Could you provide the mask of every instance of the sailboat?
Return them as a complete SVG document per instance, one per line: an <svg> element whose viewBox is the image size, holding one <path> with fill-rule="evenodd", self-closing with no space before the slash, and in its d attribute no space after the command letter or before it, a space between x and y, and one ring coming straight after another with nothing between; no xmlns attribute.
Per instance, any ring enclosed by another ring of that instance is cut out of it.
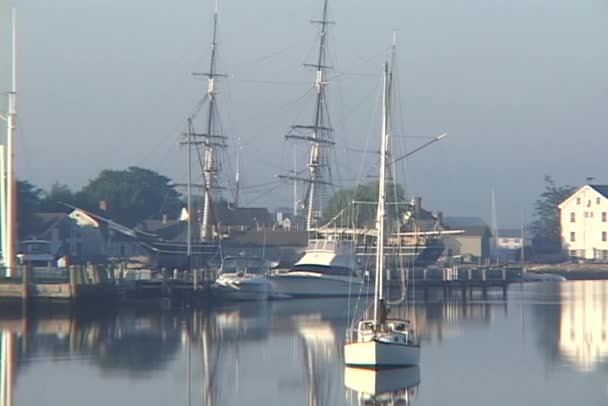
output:
<svg viewBox="0 0 608 406"><path fill-rule="evenodd" d="M369 367L374 368L412 366L418 364L420 359L420 345L410 320L388 319L383 293L383 284L385 268L384 247L385 243L386 205L387 170L389 165L390 150L390 98L392 81L387 62L384 66L383 110L380 154L381 154L377 213L376 220L376 249L375 282L373 308L373 318L359 321L357 328L350 330L350 336L345 344L344 350L345 362L347 366Z"/></svg>

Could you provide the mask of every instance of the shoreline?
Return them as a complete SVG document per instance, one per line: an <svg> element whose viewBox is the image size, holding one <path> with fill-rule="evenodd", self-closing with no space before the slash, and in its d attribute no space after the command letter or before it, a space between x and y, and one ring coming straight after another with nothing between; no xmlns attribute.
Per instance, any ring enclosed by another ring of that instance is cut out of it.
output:
<svg viewBox="0 0 608 406"><path fill-rule="evenodd" d="M564 276L567 280L604 280L608 279L608 264L597 264L560 263L556 264L531 264L527 266L528 272L539 273L546 273Z"/></svg>

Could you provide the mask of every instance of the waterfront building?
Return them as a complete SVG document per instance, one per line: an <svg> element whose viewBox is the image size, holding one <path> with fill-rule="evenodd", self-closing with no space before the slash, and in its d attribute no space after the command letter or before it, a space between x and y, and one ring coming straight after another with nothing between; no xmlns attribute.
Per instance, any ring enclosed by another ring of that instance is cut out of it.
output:
<svg viewBox="0 0 608 406"><path fill-rule="evenodd" d="M608 185L594 185L586 184L578 189L562 202L558 207L560 211L559 216L560 220L562 248L571 259L592 260L608 262Z"/></svg>
<svg viewBox="0 0 608 406"><path fill-rule="evenodd" d="M449 258L458 257L467 258L484 259L490 257L490 242L491 234L489 226L483 220L478 217L446 217L444 223L448 229L461 230L460 234L450 234L442 237L445 246L444 255Z"/></svg>

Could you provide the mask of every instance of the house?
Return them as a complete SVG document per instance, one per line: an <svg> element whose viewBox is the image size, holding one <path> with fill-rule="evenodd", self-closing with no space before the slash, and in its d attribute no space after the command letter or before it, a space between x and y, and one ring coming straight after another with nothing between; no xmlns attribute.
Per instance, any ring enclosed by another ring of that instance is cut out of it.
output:
<svg viewBox="0 0 608 406"><path fill-rule="evenodd" d="M608 262L608 185L594 185L586 184L578 189L558 205L561 230L562 249L572 259L594 260Z"/></svg>
<svg viewBox="0 0 608 406"><path fill-rule="evenodd" d="M250 207L232 207L229 205L216 205L214 208L214 214L217 231L221 238L229 238L235 234L246 232L250 230L272 229L274 222L271 214L266 208Z"/></svg>
<svg viewBox="0 0 608 406"><path fill-rule="evenodd" d="M505 250L509 251L516 250L521 250L523 242L522 235L522 231L517 229L499 229L495 238L496 249L500 251Z"/></svg>
<svg viewBox="0 0 608 406"><path fill-rule="evenodd" d="M276 219L275 228L280 229L287 231L305 231L305 217L297 215L297 216L294 215L292 210L276 210Z"/></svg>
<svg viewBox="0 0 608 406"><path fill-rule="evenodd" d="M59 257L69 257L71 263L101 262L105 257L104 237L96 220L81 210L74 210L69 213L34 213L34 226L26 238L20 242L19 254L22 261L28 263L51 263ZM41 256L45 257L45 261L40 261Z"/></svg>
<svg viewBox="0 0 608 406"><path fill-rule="evenodd" d="M522 237L522 229L501 229L497 231L497 235L493 237L491 246L493 258L497 258L508 261L515 261L520 260L522 248L524 248L531 245L531 241L526 234L525 241Z"/></svg>
<svg viewBox="0 0 608 406"><path fill-rule="evenodd" d="M445 217L444 222L446 229L462 230L462 232L457 234L447 234L442 237L445 246L444 255L448 257L461 256L467 256L479 258L488 258L490 254L490 243L491 233L489 227L483 220L478 217Z"/></svg>

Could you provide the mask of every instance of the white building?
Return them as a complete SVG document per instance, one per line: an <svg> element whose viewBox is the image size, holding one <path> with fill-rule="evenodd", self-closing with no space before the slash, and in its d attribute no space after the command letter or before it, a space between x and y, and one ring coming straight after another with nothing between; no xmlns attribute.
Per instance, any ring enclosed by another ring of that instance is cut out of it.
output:
<svg viewBox="0 0 608 406"><path fill-rule="evenodd" d="M608 261L608 185L583 185L559 205L561 230L562 247L571 258Z"/></svg>

